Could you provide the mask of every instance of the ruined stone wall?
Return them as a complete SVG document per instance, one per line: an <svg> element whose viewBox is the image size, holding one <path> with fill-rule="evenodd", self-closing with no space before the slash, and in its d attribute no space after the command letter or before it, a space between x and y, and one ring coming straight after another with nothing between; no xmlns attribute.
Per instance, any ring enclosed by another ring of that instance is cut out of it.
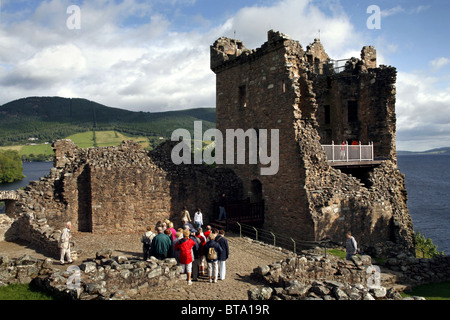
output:
<svg viewBox="0 0 450 320"><path fill-rule="evenodd" d="M169 219L174 222L176 228L181 226L180 214L183 206L187 206L192 218L196 209L201 207L204 220L207 224L213 212L213 205L223 191L232 199L242 199L242 183L230 169L215 169L202 165L174 165L169 156L174 143L163 144L159 149L149 152L133 142L123 142L121 146L83 149L79 148L68 139L54 142L55 156L55 166L47 177L29 184L24 190L18 191L18 199L12 216L15 220L4 236L11 239L18 238L26 240L56 255L58 251L57 242L61 230L67 221L71 221L73 230L84 232L104 233L143 232L148 225L154 227L157 222Z"/></svg>
<svg viewBox="0 0 450 320"><path fill-rule="evenodd" d="M229 49L235 42L226 38L219 39L211 48L212 56L212 66L217 65L213 70L217 75L216 124L218 129L224 134L227 129L267 129L270 141L270 129L278 129L280 150L279 157L279 170L277 174L272 176L265 176L260 174L260 164L249 164L248 157L245 164L223 165L234 170L244 183L244 195L252 197L252 181L259 181L262 186L262 192L266 205L265 224L275 230L283 230L289 234L300 233L307 238L313 238L312 221L308 215L307 200L304 188L304 173L301 168L299 147L295 144L296 134L293 128L293 124L301 114L298 106L300 87L295 80L299 77L298 64L298 58L303 55L303 50L298 43L280 34L271 32L268 41L259 49L252 51L241 47L240 55L230 55L221 51L221 48L228 48L228 53L234 51ZM218 59L223 59L223 64L218 63ZM286 67L286 63L291 63L290 67Z"/></svg>
<svg viewBox="0 0 450 320"><path fill-rule="evenodd" d="M266 205L264 228L278 232L282 229L285 235L306 240L330 239L337 242L344 241L346 231L352 231L359 240L367 246L386 241L396 241L403 247L411 250L413 246L413 229L406 205L406 192L403 175L396 168L395 139L395 90L396 70L390 67L371 69L376 63L376 54L374 48L366 47L363 51L365 60L349 59L344 72L337 74L330 67L328 56L317 39L304 53L299 43L280 33L269 31L268 41L256 50L246 49L240 41L224 38L218 39L211 48L211 68L217 75L217 128L223 132L227 129L280 129L280 171L274 176L263 176L259 174L258 165L226 165L234 170L243 181L245 194L252 192L251 183L255 179L261 182ZM365 143L373 141L375 145L375 155L388 159L380 167L370 169L357 175L334 169L329 165L321 143L329 139L337 141L344 139L359 139ZM357 100L357 121L348 123L348 100ZM323 107L327 104L331 106L331 123L325 127ZM239 50L232 49L236 43L240 43Z"/></svg>
<svg viewBox="0 0 450 320"><path fill-rule="evenodd" d="M351 142L356 141L366 145L374 142L374 157L396 161L396 145L395 141L396 133L395 98L396 69L392 67L381 66L380 68L369 69L361 60L355 59L353 63L348 64L345 70L339 73L331 71L327 74L316 74L314 78L314 88L317 98L318 108L317 117L319 124L318 130L323 144L331 144L332 140L336 144L340 144L344 141ZM354 108L353 112L349 109Z"/></svg>

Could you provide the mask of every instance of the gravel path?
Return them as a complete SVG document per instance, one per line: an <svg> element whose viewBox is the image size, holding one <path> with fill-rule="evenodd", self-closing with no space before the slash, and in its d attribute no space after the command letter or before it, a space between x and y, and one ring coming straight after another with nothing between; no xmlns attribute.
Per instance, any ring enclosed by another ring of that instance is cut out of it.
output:
<svg viewBox="0 0 450 320"><path fill-rule="evenodd" d="M255 286L262 286L262 283L255 282L250 276L254 268L262 264L270 264L287 258L288 254L283 251L256 243L247 238L241 238L233 234L226 234L230 248L230 256L227 262L227 275L225 280L220 280L216 283L209 283L208 277L201 277L189 287L183 280L174 287L161 288L143 296L135 297L138 299L147 300L248 300L248 290ZM95 257L95 253L103 249L113 249L113 256L124 255L130 257L142 257L140 239L142 234L99 235L73 232L73 238L77 246L81 248L82 252L75 264L80 264L84 259ZM0 254L7 255L11 258L22 257L25 253L42 260L47 257L22 243L0 242ZM54 266L65 268L68 266L60 266L56 259Z"/></svg>

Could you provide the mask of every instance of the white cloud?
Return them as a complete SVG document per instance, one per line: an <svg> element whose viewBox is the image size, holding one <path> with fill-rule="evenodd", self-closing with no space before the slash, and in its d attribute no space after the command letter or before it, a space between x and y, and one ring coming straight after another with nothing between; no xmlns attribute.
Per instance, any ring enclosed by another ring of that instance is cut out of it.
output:
<svg viewBox="0 0 450 320"><path fill-rule="evenodd" d="M223 33L229 37L233 37L234 30L236 33L236 37L243 41L247 48L256 48L263 44L267 39L267 31L271 29L285 33L301 43L304 49L308 45L313 42L314 38L318 38L320 29L320 38L330 56L336 59L345 58L349 58L355 53L354 48L358 48L358 56L363 44L362 35L356 31L351 23L349 18L341 7L336 4L333 7L331 14L325 14L320 7L310 0L284 0L276 3L270 6L256 6L241 9L223 25Z"/></svg>
<svg viewBox="0 0 450 320"><path fill-rule="evenodd" d="M289 34L292 38L300 41L304 48L316 38L321 29L321 39L330 55L337 59L357 55L364 44L340 6L334 6L331 14L326 14L310 0L283 0L268 6L244 7L226 21L203 31L176 31L168 17L155 10L159 0L151 1L126 0L119 2L102 0L86 1L81 6L81 30L69 30L65 24L69 16L65 10L72 4L69 0L51 0L42 3L26 20L15 20L7 15L7 29L0 30L0 39L2 43L0 50L0 91L5 92L2 103L29 95L52 95L65 94L87 98L107 105L134 110L146 110L157 111L174 109L215 106L215 76L209 68L209 46L220 36L233 36L234 30L249 48L255 48L267 41L267 30L272 29ZM194 0L173 0L174 4L187 6L195 4ZM209 25L203 19L201 25Z"/></svg>
<svg viewBox="0 0 450 320"><path fill-rule="evenodd" d="M405 9L401 6L396 6L396 7L384 10L381 11L381 16L383 17L387 17L398 13L405 12Z"/></svg>
<svg viewBox="0 0 450 320"><path fill-rule="evenodd" d="M397 101L396 105L397 121L397 145L398 149L406 150L421 151L438 147L449 146L450 136L450 86L443 90L439 89L438 84L443 83L443 79L431 76L421 72L411 73L399 72L397 84Z"/></svg>
<svg viewBox="0 0 450 320"><path fill-rule="evenodd" d="M67 7L73 3L68 0L42 2L35 12L2 13L2 27L0 31L0 86L2 103L28 96L65 96L86 98L109 106L135 110L156 111L215 106L215 76L209 68L209 47L219 36L238 37L250 50L259 47L267 40L267 31L271 29L285 33L301 43L304 49L320 34L321 41L332 59L359 57L362 46L372 44L367 42L367 30L356 29L338 2L331 0L332 8L311 0L282 0L269 4L242 8L222 22L199 20L197 12L192 17L207 29L178 30L169 16L154 8L162 4L162 0L149 1L125 0L120 2L103 0L85 1L81 6L81 30L70 30L66 27ZM450 140L450 86L445 84L448 80L420 72L399 72L397 91L397 145L399 149L422 150L442 146L442 141ZM398 52L398 44L389 43L388 39L381 36L375 40L379 64L387 62L389 53ZM450 63L448 57L439 57L428 63L434 71L440 70ZM427 7L403 10L400 6L385 11L385 16L403 12L411 14L423 12ZM195 0L171 0L178 6L189 6L195 4Z"/></svg>
<svg viewBox="0 0 450 320"><path fill-rule="evenodd" d="M435 59L430 62L431 67L436 71L449 64L450 64L450 59L449 59L445 57L440 57Z"/></svg>

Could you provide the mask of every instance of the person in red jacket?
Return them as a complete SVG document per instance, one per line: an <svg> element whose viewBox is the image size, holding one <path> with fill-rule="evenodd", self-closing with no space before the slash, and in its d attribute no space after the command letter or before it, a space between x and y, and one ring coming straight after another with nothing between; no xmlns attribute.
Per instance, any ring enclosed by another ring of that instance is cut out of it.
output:
<svg viewBox="0 0 450 320"><path fill-rule="evenodd" d="M189 237L190 233L189 229L184 229L183 234L184 238L178 241L175 245L175 250L180 251L179 261L182 268L182 273L186 272L187 276L188 285L192 284L191 278L193 257L192 248L197 245L194 240Z"/></svg>

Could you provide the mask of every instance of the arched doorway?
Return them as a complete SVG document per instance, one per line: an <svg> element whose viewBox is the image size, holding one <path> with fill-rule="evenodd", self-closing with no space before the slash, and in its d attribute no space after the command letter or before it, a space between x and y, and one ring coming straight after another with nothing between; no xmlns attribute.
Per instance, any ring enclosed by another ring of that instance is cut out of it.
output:
<svg viewBox="0 0 450 320"><path fill-rule="evenodd" d="M263 200L263 191L262 184L258 179L254 179L256 180L251 181L251 185L250 192L249 197L250 195L250 200L252 203L259 202Z"/></svg>

